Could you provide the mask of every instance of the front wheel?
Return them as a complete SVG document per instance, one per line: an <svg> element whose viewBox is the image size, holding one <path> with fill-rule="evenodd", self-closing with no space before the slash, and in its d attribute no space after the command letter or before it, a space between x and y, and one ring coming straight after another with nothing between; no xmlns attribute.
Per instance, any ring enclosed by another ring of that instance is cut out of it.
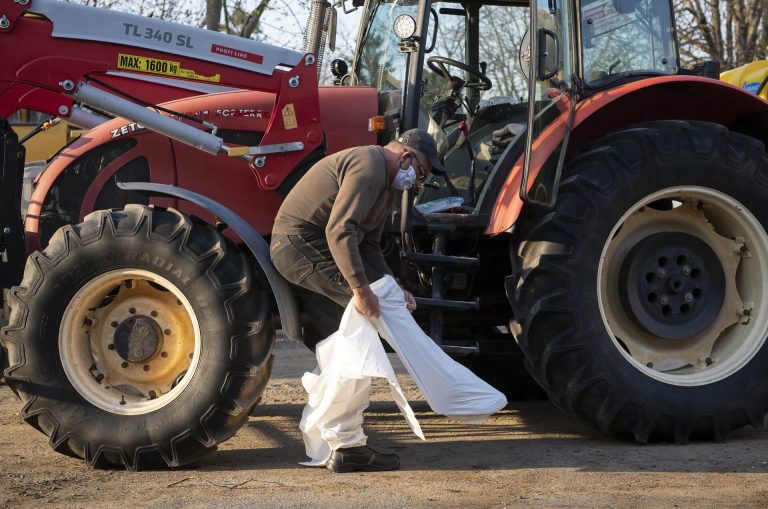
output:
<svg viewBox="0 0 768 509"><path fill-rule="evenodd" d="M50 437L50 444L56 451L84 459L91 466L122 465L131 470L183 465L195 460L231 436L245 423L269 379L274 332L268 317L268 298L254 277L246 257L212 227L178 212L130 204L123 210L93 212L80 225L64 227L55 234L46 249L29 257L22 283L11 291L11 318L0 339L7 350L6 381L24 403L22 414L26 421Z"/></svg>
<svg viewBox="0 0 768 509"><path fill-rule="evenodd" d="M692 438L724 439L730 431L749 424L761 429L768 404L768 236L768 162L762 143L714 124L670 121L649 123L607 136L567 165L556 210L548 213L532 212L520 220L524 222L517 250L523 269L514 298L521 347L525 352L530 370L556 404L608 432L633 435L637 441L662 440L685 442Z"/></svg>

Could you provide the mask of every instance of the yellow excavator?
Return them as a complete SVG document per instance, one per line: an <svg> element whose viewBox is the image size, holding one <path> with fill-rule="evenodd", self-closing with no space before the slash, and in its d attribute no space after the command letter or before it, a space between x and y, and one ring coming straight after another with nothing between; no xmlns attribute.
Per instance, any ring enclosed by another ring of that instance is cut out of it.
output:
<svg viewBox="0 0 768 509"><path fill-rule="evenodd" d="M768 60L762 60L753 62L731 70L721 73L720 77L722 81L741 87L767 100L768 100Z"/></svg>

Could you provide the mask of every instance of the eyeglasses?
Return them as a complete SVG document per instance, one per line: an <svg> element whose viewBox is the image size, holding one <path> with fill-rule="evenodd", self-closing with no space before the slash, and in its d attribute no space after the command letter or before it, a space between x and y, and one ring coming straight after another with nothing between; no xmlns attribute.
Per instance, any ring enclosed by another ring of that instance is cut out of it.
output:
<svg viewBox="0 0 768 509"><path fill-rule="evenodd" d="M411 152L410 154L412 158L412 163L414 159L416 163L417 179L417 180L421 181L425 179L426 179L426 173L423 168L423 166L418 157L415 153Z"/></svg>

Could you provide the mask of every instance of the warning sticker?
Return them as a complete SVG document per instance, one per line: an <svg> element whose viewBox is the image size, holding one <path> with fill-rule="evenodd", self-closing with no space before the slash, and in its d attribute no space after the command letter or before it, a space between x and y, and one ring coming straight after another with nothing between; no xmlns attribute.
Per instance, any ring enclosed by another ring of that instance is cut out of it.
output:
<svg viewBox="0 0 768 509"><path fill-rule="evenodd" d="M284 124L286 129L294 129L298 127L297 119L293 103L288 103L282 110L282 115Z"/></svg>
<svg viewBox="0 0 768 509"><path fill-rule="evenodd" d="M171 61L139 56L124 54L118 54L118 68L127 70L144 72L162 75L209 82L220 82L220 75L206 76L200 75L192 70L181 68L180 62Z"/></svg>

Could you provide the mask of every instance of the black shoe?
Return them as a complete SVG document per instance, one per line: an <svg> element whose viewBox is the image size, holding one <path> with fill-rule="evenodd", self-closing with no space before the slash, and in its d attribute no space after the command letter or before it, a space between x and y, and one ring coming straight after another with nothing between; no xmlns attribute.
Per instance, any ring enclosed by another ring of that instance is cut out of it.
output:
<svg viewBox="0 0 768 509"><path fill-rule="evenodd" d="M339 473L358 471L389 471L398 469L400 465L399 457L395 454L382 454L366 446L354 447L339 449L332 452L330 459L327 464L327 468L334 472Z"/></svg>

